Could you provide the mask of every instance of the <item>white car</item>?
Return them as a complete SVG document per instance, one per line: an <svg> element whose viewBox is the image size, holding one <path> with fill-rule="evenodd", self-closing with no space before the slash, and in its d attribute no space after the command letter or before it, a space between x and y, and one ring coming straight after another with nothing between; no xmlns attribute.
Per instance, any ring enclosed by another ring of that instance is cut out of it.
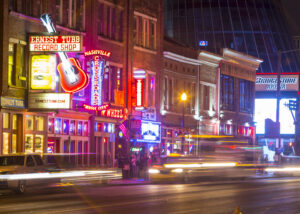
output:
<svg viewBox="0 0 300 214"><path fill-rule="evenodd" d="M45 179L41 179L35 178L31 175L36 175L40 173L42 174L46 169L43 162L42 157L38 154L12 154L10 155L0 155L0 188L8 188L13 190L18 193L24 193L27 186L36 185L45 182Z"/></svg>

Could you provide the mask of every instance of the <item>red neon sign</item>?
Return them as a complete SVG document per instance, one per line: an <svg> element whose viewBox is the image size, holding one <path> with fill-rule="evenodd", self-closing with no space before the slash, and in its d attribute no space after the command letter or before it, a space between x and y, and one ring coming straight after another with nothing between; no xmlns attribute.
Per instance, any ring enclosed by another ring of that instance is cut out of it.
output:
<svg viewBox="0 0 300 214"><path fill-rule="evenodd" d="M89 50L91 51L87 51L83 54L86 56L96 55L100 55L110 57L111 53L111 52L103 50Z"/></svg>
<svg viewBox="0 0 300 214"><path fill-rule="evenodd" d="M136 82L136 91L137 99L136 106L138 107L142 107L143 105L143 80L141 79L137 79Z"/></svg>
<svg viewBox="0 0 300 214"><path fill-rule="evenodd" d="M85 104L83 104L83 107L87 110L99 111L108 109L109 107L109 105L108 104L100 106L92 106Z"/></svg>

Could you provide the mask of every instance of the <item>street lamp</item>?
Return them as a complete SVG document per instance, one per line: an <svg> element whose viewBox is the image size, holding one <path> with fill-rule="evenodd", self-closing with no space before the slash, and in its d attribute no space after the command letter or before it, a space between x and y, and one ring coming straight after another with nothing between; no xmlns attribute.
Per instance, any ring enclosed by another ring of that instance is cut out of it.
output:
<svg viewBox="0 0 300 214"><path fill-rule="evenodd" d="M180 100L181 98L182 106L182 125L181 123L182 127L181 126L182 130L182 137L181 141L182 140L181 144L182 152L184 152L184 131L183 133L184 125L184 114L185 102L187 99L187 95L184 91L181 95Z"/></svg>

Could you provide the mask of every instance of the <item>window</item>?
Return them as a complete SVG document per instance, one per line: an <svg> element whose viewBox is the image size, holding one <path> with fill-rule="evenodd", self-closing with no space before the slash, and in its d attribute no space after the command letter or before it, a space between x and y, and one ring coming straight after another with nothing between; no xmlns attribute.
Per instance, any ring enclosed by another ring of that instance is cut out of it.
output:
<svg viewBox="0 0 300 214"><path fill-rule="evenodd" d="M72 19L71 24L70 26L75 29L80 30L84 30L85 28L85 11L85 7L84 0L72 0L72 10L71 8L72 14Z"/></svg>
<svg viewBox="0 0 300 214"><path fill-rule="evenodd" d="M234 78L230 76L225 75L221 75L221 89L221 109L224 110L228 110L233 111L234 109Z"/></svg>
<svg viewBox="0 0 300 214"><path fill-rule="evenodd" d="M83 134L84 136L88 136L88 122L84 122L83 129Z"/></svg>
<svg viewBox="0 0 300 214"><path fill-rule="evenodd" d="M68 135L69 133L69 120L64 120L63 127L63 134L64 134Z"/></svg>
<svg viewBox="0 0 300 214"><path fill-rule="evenodd" d="M203 95L204 93L204 98L203 102L204 106L204 110L209 110L210 104L210 87L208 86L204 86L203 88L204 90Z"/></svg>
<svg viewBox="0 0 300 214"><path fill-rule="evenodd" d="M11 153L16 153L17 151L17 136L18 135L14 134L12 136L12 144Z"/></svg>
<svg viewBox="0 0 300 214"><path fill-rule="evenodd" d="M77 135L82 135L82 121L79 121L77 127L78 127L77 130Z"/></svg>
<svg viewBox="0 0 300 214"><path fill-rule="evenodd" d="M248 113L252 113L253 111L253 99L252 95L254 87L254 83L246 80L240 79L239 82L239 87L240 95L239 93L240 111L243 112Z"/></svg>
<svg viewBox="0 0 300 214"><path fill-rule="evenodd" d="M14 127L12 127L14 131L15 130L17 129L17 115L15 114L13 114L12 122L13 122L12 126Z"/></svg>
<svg viewBox="0 0 300 214"><path fill-rule="evenodd" d="M168 106L170 110L173 106L173 79L169 79L168 88Z"/></svg>
<svg viewBox="0 0 300 214"><path fill-rule="evenodd" d="M26 154L28 152L33 152L33 135L31 134L26 134L25 137L25 150Z"/></svg>
<svg viewBox="0 0 300 214"><path fill-rule="evenodd" d="M62 132L62 119L58 118L55 118L54 129L54 133L57 134L61 134Z"/></svg>
<svg viewBox="0 0 300 214"><path fill-rule="evenodd" d="M44 131L44 117L42 116L37 116L35 117L36 119L36 130L39 131Z"/></svg>
<svg viewBox="0 0 300 214"><path fill-rule="evenodd" d="M148 106L154 106L155 104L155 76L151 75L149 75L148 78L148 97L147 102L148 100Z"/></svg>
<svg viewBox="0 0 300 214"><path fill-rule="evenodd" d="M56 24L62 24L63 20L62 22L63 18L63 9L62 11L63 7L63 1L61 0L56 0L56 16L55 18Z"/></svg>
<svg viewBox="0 0 300 214"><path fill-rule="evenodd" d="M3 135L3 143L2 147L3 146L2 150L2 154L8 154L9 152L9 148L10 140L9 136L10 138L10 134L6 132L4 132Z"/></svg>
<svg viewBox="0 0 300 214"><path fill-rule="evenodd" d="M133 28L134 35L134 39L135 45L140 46L154 50L156 50L156 19L152 18L148 18L136 15L134 18L134 30Z"/></svg>
<svg viewBox="0 0 300 214"><path fill-rule="evenodd" d="M75 127L76 129L75 125L75 121L73 120L70 121L70 126L69 131L70 135L75 135Z"/></svg>
<svg viewBox="0 0 300 214"><path fill-rule="evenodd" d="M49 133L53 133L54 131L54 118L49 118L48 125L48 131Z"/></svg>
<svg viewBox="0 0 300 214"><path fill-rule="evenodd" d="M26 81L25 60L25 42L19 42L18 40L10 39L9 45L8 60L8 80L9 86L22 87L26 87Z"/></svg>
<svg viewBox="0 0 300 214"><path fill-rule="evenodd" d="M34 164L34 161L32 157L33 156L29 156L27 157L26 166L28 167L32 167L36 164Z"/></svg>
<svg viewBox="0 0 300 214"><path fill-rule="evenodd" d="M3 128L6 129L4 128L9 129L10 127L10 114L8 113L4 113L2 114L3 118Z"/></svg>
<svg viewBox="0 0 300 214"><path fill-rule="evenodd" d="M35 152L39 153L43 153L43 148L44 136L42 135L36 135L35 138Z"/></svg>
<svg viewBox="0 0 300 214"><path fill-rule="evenodd" d="M35 162L38 163L36 164L40 166L43 165L43 161L39 155L35 155L33 156L35 160Z"/></svg>
<svg viewBox="0 0 300 214"><path fill-rule="evenodd" d="M109 66L106 70L105 68L102 86L103 90L103 101L107 102L118 103L122 103L122 91L123 87L122 80L122 72L123 72L122 68L121 68L114 66Z"/></svg>
<svg viewBox="0 0 300 214"><path fill-rule="evenodd" d="M98 25L98 34L105 37L113 40L122 41L123 39L123 11L119 8L108 5L99 2L98 7L97 23Z"/></svg>
<svg viewBox="0 0 300 214"><path fill-rule="evenodd" d="M34 126L33 124L34 120L33 122L33 116L31 115L26 115L25 118L25 129L28 130L33 130Z"/></svg>
<svg viewBox="0 0 300 214"><path fill-rule="evenodd" d="M164 109L168 109L168 102L166 101L168 101L167 97L168 93L167 94L168 90L168 80L166 76L164 79Z"/></svg>

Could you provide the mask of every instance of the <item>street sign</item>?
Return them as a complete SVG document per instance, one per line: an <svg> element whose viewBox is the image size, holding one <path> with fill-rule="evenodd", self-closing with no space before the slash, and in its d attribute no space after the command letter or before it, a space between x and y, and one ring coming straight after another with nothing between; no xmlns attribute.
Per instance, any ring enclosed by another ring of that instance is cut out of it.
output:
<svg viewBox="0 0 300 214"><path fill-rule="evenodd" d="M289 110L298 110L298 102L294 100L289 100Z"/></svg>

